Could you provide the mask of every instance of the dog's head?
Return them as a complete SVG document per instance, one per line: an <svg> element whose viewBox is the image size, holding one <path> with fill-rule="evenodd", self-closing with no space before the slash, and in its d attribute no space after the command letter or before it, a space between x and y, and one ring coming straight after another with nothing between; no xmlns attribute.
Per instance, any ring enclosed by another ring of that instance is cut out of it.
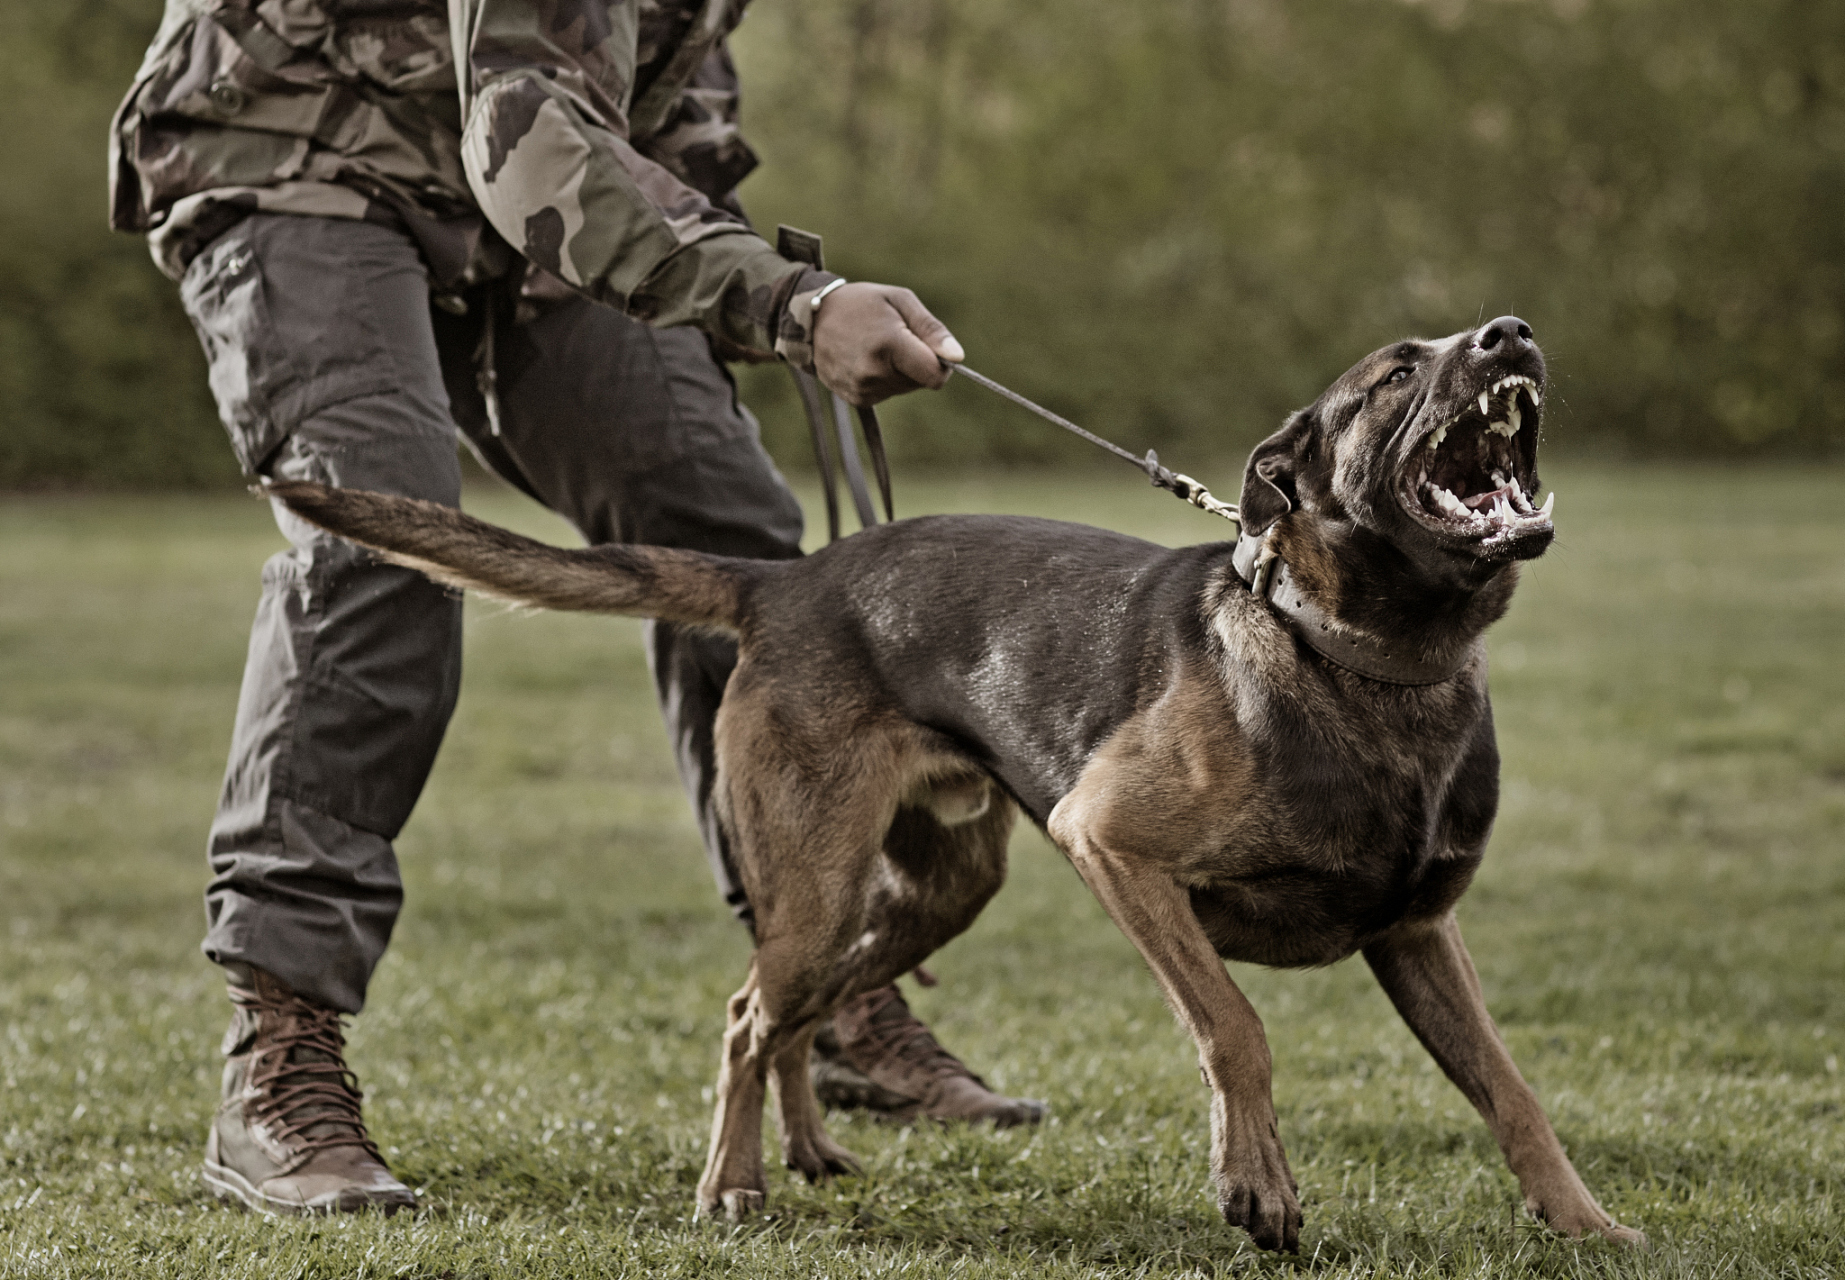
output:
<svg viewBox="0 0 1845 1280"><path fill-rule="evenodd" d="M1291 512L1300 512L1325 527L1359 529L1382 538L1427 572L1448 581L1477 581L1507 562L1540 556L1555 536L1547 502L1538 508L1537 448L1546 368L1529 326L1515 317L1501 317L1480 328L1437 341L1404 340L1363 358L1252 453L1244 477L1241 502L1245 531L1257 535Z"/></svg>

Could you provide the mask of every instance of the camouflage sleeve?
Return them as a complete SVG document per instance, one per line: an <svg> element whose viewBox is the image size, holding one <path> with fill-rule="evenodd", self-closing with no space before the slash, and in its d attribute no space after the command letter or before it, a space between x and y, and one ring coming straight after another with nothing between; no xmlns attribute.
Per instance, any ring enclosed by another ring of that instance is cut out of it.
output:
<svg viewBox="0 0 1845 1280"><path fill-rule="evenodd" d="M496 230L534 263L594 298L658 326L693 324L751 351L778 354L811 369L811 295L832 277L784 259L738 219L638 152L627 139L626 97L634 65L634 6L597 0L482 0L475 9L470 61L472 95L462 141L463 163L480 208Z"/></svg>

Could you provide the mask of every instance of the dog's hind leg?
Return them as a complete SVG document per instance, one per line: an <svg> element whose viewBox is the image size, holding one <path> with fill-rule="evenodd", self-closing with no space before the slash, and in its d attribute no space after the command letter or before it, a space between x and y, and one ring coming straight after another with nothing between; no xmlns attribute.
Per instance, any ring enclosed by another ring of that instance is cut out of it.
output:
<svg viewBox="0 0 1845 1280"><path fill-rule="evenodd" d="M823 923L826 893L816 891L811 909L782 916L758 913L759 944L748 981L731 999L718 1080L710 1153L696 1193L699 1212L738 1218L762 1207L766 1193L761 1134L762 1110L770 1074L774 1072L784 1147L795 1168L813 1178L854 1166L851 1155L828 1139L804 1064L819 1017L829 1014L843 996L839 986L827 982L849 937Z"/></svg>
<svg viewBox="0 0 1845 1280"><path fill-rule="evenodd" d="M814 1036L819 1024L817 1020L808 1023L773 1060L770 1069L770 1083L786 1167L802 1174L809 1182L817 1182L829 1176L859 1173L859 1163L850 1152L832 1140L825 1130L822 1114L812 1087L809 1059Z"/></svg>
<svg viewBox="0 0 1845 1280"><path fill-rule="evenodd" d="M759 995L754 967L744 986L727 1003L727 1024L715 1093L712 1143L697 1194L697 1210L702 1214L723 1213L734 1220L762 1208L766 1193L761 1144L761 1117L765 1078L759 1068L753 1009Z"/></svg>
<svg viewBox="0 0 1845 1280"><path fill-rule="evenodd" d="M757 942L749 980L730 1002L709 1159L697 1191L700 1212L740 1215L761 1205L766 1189L761 1150L761 1111L770 1074L774 1070L785 1148L796 1167L810 1176L823 1176L832 1165L849 1166L850 1155L827 1139L804 1065L815 1024L846 996L853 974L839 962L865 930L869 886L882 835L896 804L891 750L875 731L841 735L838 723L810 725L772 702L745 663L734 673L718 723L720 808L756 918Z"/></svg>
<svg viewBox="0 0 1845 1280"><path fill-rule="evenodd" d="M960 779L945 803L934 793L926 793L926 804L904 803L894 813L867 888L863 929L840 959L827 985L841 989L843 999L881 987L925 962L937 950L966 930L1006 880L1007 842L1016 817L1015 806L985 778Z"/></svg>

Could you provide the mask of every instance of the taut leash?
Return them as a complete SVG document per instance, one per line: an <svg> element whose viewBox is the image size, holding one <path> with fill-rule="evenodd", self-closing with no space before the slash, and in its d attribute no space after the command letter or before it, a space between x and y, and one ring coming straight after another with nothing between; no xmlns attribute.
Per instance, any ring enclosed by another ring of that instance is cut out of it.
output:
<svg viewBox="0 0 1845 1280"><path fill-rule="evenodd" d="M1154 486L1168 491L1200 509L1228 520L1236 525L1241 537L1242 523L1237 506L1217 500L1201 482L1181 473L1176 473L1160 464L1156 452L1150 449L1142 458L1085 429L982 374L962 364L947 364L950 373L960 375L994 392L1058 426L1104 449L1142 470Z"/></svg>

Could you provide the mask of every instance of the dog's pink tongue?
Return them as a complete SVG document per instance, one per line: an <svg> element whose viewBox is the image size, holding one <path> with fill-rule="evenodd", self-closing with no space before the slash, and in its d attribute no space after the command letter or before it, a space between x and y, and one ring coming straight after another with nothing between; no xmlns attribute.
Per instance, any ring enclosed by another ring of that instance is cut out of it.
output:
<svg viewBox="0 0 1845 1280"><path fill-rule="evenodd" d="M1510 503L1512 491L1510 484L1476 495L1466 497L1461 500L1468 509L1477 511L1483 507L1488 507L1496 503L1499 498L1503 497Z"/></svg>

